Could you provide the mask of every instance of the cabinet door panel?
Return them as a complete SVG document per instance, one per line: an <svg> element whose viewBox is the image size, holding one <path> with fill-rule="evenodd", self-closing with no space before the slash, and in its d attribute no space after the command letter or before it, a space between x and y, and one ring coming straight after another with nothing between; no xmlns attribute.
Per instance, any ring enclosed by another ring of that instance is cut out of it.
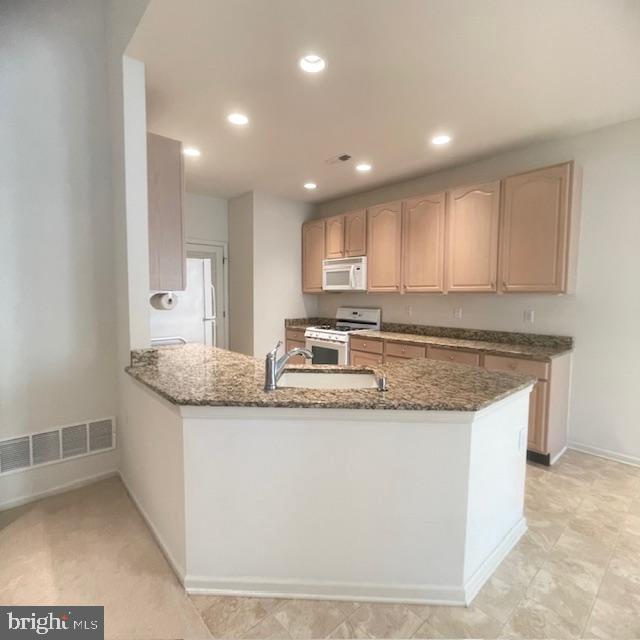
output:
<svg viewBox="0 0 640 640"><path fill-rule="evenodd" d="M351 257L364 256L367 254L366 245L366 209L345 213L345 257Z"/></svg>
<svg viewBox="0 0 640 640"><path fill-rule="evenodd" d="M288 339L286 341L286 352L287 352L295 348L305 348L305 342ZM302 354L293 356L288 360L288 364L306 364L307 362L306 358Z"/></svg>
<svg viewBox="0 0 640 640"><path fill-rule="evenodd" d="M383 356L381 355L363 352L361 352L350 350L350 364L355 365L367 366L378 365L383 363Z"/></svg>
<svg viewBox="0 0 640 640"><path fill-rule="evenodd" d="M383 354L383 341L381 340L362 338L351 337L350 342L350 346L353 350L379 354Z"/></svg>
<svg viewBox="0 0 640 640"><path fill-rule="evenodd" d="M344 257L344 216L341 215L325 219L325 254L327 259L336 258L340 258Z"/></svg>
<svg viewBox="0 0 640 640"><path fill-rule="evenodd" d="M528 449L541 453L547 453L546 448L547 412L548 382L544 381L539 381L534 386L530 398L529 416L528 437Z"/></svg>
<svg viewBox="0 0 640 640"><path fill-rule="evenodd" d="M411 360L412 358L400 356L393 355L389 354L385 354L384 358L384 362L387 363L399 362L400 363L405 363Z"/></svg>
<svg viewBox="0 0 640 640"><path fill-rule="evenodd" d="M533 376L540 379L547 379L549 376L549 363L542 362L508 356L498 356L489 354L485 356L484 365L486 369L493 371L504 371L520 373Z"/></svg>
<svg viewBox="0 0 640 640"><path fill-rule="evenodd" d="M500 181L493 182L454 189L449 193L447 215L447 291L485 292L496 291L498 248L498 234Z"/></svg>
<svg viewBox="0 0 640 640"><path fill-rule="evenodd" d="M427 349L427 358L472 366L480 366L480 358L479 354L451 349L446 348L434 347L429 346Z"/></svg>
<svg viewBox="0 0 640 640"><path fill-rule="evenodd" d="M407 292L440 292L444 290L444 254L445 232L445 192L411 199L404 202L403 223L403 290Z"/></svg>
<svg viewBox="0 0 640 640"><path fill-rule="evenodd" d="M501 240L501 287L503 291L538 292L564 292L566 287L568 247L571 164L567 163L506 178L504 182L504 203Z"/></svg>
<svg viewBox="0 0 640 640"><path fill-rule="evenodd" d="M385 344L385 357L392 356L403 358L426 358L426 350L425 346L391 342L387 341Z"/></svg>
<svg viewBox="0 0 640 640"><path fill-rule="evenodd" d="M186 289L186 256L184 240L183 195L184 191L184 175L182 157L182 143L159 135L148 133L147 139L148 211L150 290L176 291Z"/></svg>
<svg viewBox="0 0 640 640"><path fill-rule="evenodd" d="M367 216L368 282L368 290L381 292L390 291L399 291L401 278L401 236L402 222L400 201L370 208Z"/></svg>
<svg viewBox="0 0 640 640"><path fill-rule="evenodd" d="M302 251L303 271L302 275L303 285L303 292L317 293L322 291L322 261L325 255L325 224L324 220L313 220L303 224L302 231Z"/></svg>

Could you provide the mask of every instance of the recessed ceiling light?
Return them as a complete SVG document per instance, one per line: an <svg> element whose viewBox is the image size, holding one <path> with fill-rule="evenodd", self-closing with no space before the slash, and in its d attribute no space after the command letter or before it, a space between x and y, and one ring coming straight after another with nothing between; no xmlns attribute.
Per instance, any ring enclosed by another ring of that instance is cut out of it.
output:
<svg viewBox="0 0 640 640"><path fill-rule="evenodd" d="M360 172L367 172L371 170L372 169L372 165L368 163L358 163L360 164L356 165L356 170Z"/></svg>
<svg viewBox="0 0 640 640"><path fill-rule="evenodd" d="M448 144L451 140L451 136L446 134L439 134L435 136L434 136L431 141L433 145L443 145Z"/></svg>
<svg viewBox="0 0 640 640"><path fill-rule="evenodd" d="M300 59L299 64L302 70L309 73L316 73L321 71L325 68L326 64L323 58L315 54L309 54Z"/></svg>
<svg viewBox="0 0 640 640"><path fill-rule="evenodd" d="M185 147L183 150L183 154L186 156L194 157L198 157L202 155L201 154L200 150L194 147Z"/></svg>
<svg viewBox="0 0 640 640"><path fill-rule="evenodd" d="M304 188L308 190L314 190L317 188L317 184L312 182L308 182L304 184Z"/></svg>
<svg viewBox="0 0 640 640"><path fill-rule="evenodd" d="M245 114L239 113L230 113L227 118L229 122L233 124L242 126L248 124L249 118Z"/></svg>

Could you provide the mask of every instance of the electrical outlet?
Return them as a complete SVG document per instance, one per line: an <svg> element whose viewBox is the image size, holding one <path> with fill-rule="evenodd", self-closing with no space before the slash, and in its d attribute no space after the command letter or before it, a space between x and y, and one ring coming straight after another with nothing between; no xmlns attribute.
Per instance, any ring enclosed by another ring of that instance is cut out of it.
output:
<svg viewBox="0 0 640 640"><path fill-rule="evenodd" d="M412 316L412 306L410 305L406 305L405 309L407 317L411 318Z"/></svg>
<svg viewBox="0 0 640 640"><path fill-rule="evenodd" d="M453 311L453 317L456 319L462 319L463 315L463 312L462 307L455 307Z"/></svg>
<svg viewBox="0 0 640 640"><path fill-rule="evenodd" d="M524 312L524 322L530 324L534 324L535 320L535 310L531 309L526 309Z"/></svg>

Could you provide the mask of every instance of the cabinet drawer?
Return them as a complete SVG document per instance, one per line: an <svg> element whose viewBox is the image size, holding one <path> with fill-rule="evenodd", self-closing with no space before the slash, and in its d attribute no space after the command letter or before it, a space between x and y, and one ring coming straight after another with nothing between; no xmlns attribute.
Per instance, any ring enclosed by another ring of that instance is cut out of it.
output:
<svg viewBox="0 0 640 640"><path fill-rule="evenodd" d="M427 353L427 358L462 364L476 366L480 366L480 354L471 352L454 350L446 348L434 347L429 347Z"/></svg>
<svg viewBox="0 0 640 640"><path fill-rule="evenodd" d="M411 360L411 358L386 354L385 353L384 359L385 364L397 362L404 363L405 363Z"/></svg>
<svg viewBox="0 0 640 640"><path fill-rule="evenodd" d="M363 352L382 354L383 352L383 342L380 340L375 340L364 338L354 337L350 337L350 349Z"/></svg>
<svg viewBox="0 0 640 640"><path fill-rule="evenodd" d="M305 340L304 335L305 331L305 327L297 328L288 327L285 332L285 336L287 340L292 340L304 342Z"/></svg>
<svg viewBox="0 0 640 640"><path fill-rule="evenodd" d="M381 354L353 351L353 349L350 353L350 365L362 365L366 366L379 365L383 363L383 357Z"/></svg>
<svg viewBox="0 0 640 640"><path fill-rule="evenodd" d="M385 355L395 356L403 358L424 358L426 355L426 347L422 346L391 342L385 342Z"/></svg>
<svg viewBox="0 0 640 640"><path fill-rule="evenodd" d="M494 371L502 371L515 372L533 376L542 380L548 379L548 363L505 356L485 355L485 368Z"/></svg>

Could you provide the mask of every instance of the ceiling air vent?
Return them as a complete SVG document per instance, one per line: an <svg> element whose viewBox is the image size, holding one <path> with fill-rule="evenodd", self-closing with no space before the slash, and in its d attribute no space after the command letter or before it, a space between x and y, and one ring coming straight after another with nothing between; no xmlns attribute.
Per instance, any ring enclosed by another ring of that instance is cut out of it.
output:
<svg viewBox="0 0 640 640"><path fill-rule="evenodd" d="M113 438L112 419L106 419L89 423L89 449L91 452L105 449L109 449L113 447Z"/></svg>
<svg viewBox="0 0 640 640"><path fill-rule="evenodd" d="M55 430L47 432L32 435L33 465L44 464L60 460L61 456L60 443L60 430Z"/></svg>
<svg viewBox="0 0 640 640"><path fill-rule="evenodd" d="M10 439L0 442L0 473L4 473L29 467L31 465L30 450L30 440L29 436Z"/></svg>
<svg viewBox="0 0 640 640"><path fill-rule="evenodd" d="M344 153L328 158L326 161L327 164L336 164L342 162L346 162L350 160L352 156L351 155L346 153Z"/></svg>

